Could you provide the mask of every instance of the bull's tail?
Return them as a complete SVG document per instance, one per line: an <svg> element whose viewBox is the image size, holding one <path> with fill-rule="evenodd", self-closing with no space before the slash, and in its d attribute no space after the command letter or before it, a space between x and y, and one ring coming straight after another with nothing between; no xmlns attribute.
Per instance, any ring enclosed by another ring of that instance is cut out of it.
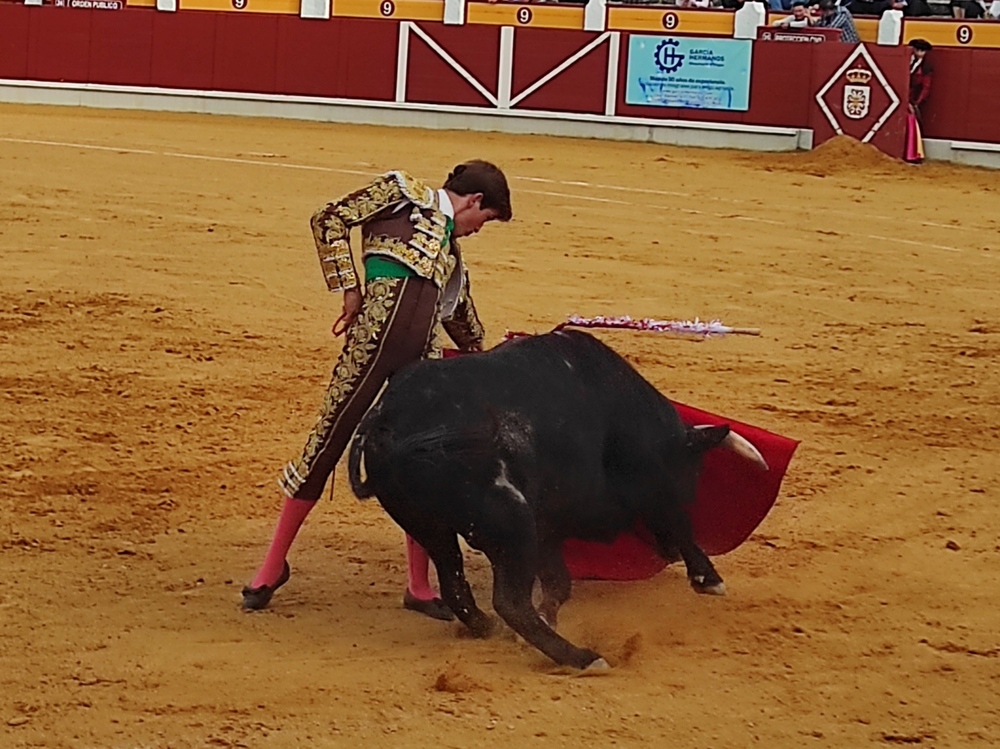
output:
<svg viewBox="0 0 1000 749"><path fill-rule="evenodd" d="M365 446L368 434L368 419L364 419L360 425L351 443L349 455L348 468L349 481L353 492L358 499L367 499L375 495L375 491L368 477L362 479L362 468Z"/></svg>

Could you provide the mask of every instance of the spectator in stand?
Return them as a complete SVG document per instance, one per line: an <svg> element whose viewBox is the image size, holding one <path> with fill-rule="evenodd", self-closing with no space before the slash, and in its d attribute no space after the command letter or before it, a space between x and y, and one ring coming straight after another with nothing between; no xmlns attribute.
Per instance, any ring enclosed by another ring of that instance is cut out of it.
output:
<svg viewBox="0 0 1000 749"><path fill-rule="evenodd" d="M853 43L860 43L860 38L857 32L851 12L837 5L836 0L821 0L818 4L820 17L815 24L815 26L840 29L842 42Z"/></svg>
<svg viewBox="0 0 1000 749"><path fill-rule="evenodd" d="M985 10L982 4L977 0L951 0L950 5L953 17L957 19L982 19L985 14Z"/></svg>
<svg viewBox="0 0 1000 749"><path fill-rule="evenodd" d="M798 28L807 27L813 22L808 12L805 0L794 0L791 7L792 14L772 24L776 27L789 28Z"/></svg>
<svg viewBox="0 0 1000 749"><path fill-rule="evenodd" d="M912 163L921 163L924 158L924 153L921 129L921 106L928 97L931 89L933 70L927 56L933 46L925 40L917 38L908 42L911 49L909 90L909 112L907 120L905 160Z"/></svg>
<svg viewBox="0 0 1000 749"><path fill-rule="evenodd" d="M853 0L851 7L852 11L855 15L866 14L881 16L888 10L899 10L907 17L928 16L934 14L926 0L878 0L871 2L864 0Z"/></svg>
<svg viewBox="0 0 1000 749"><path fill-rule="evenodd" d="M712 0L677 0L678 7L700 9L707 9L712 7Z"/></svg>

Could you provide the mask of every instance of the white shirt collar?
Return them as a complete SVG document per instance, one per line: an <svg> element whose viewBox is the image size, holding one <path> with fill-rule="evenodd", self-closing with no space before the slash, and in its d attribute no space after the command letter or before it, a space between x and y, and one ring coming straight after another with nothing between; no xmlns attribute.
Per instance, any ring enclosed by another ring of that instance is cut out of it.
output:
<svg viewBox="0 0 1000 749"><path fill-rule="evenodd" d="M455 215L454 207L448 195L446 190L440 188L437 192L439 201L440 210L448 217L454 219Z"/></svg>

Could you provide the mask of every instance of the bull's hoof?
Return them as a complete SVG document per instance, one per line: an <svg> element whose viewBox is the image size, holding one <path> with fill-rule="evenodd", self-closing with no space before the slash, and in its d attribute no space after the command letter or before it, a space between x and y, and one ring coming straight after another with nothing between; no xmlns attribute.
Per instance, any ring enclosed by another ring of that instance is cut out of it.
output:
<svg viewBox="0 0 1000 749"><path fill-rule="evenodd" d="M405 609L420 613L437 620L446 621L452 621L454 618L454 614L446 604L439 598L434 598L430 600L423 600L415 598L408 589L404 592L403 605Z"/></svg>
<svg viewBox="0 0 1000 749"><path fill-rule="evenodd" d="M605 659L602 657L597 659L584 668L582 673L585 675L597 675L605 673L611 670L611 667Z"/></svg>
<svg viewBox="0 0 1000 749"><path fill-rule="evenodd" d="M282 572L278 579L272 586L264 585L254 588L247 586L242 589L242 608L246 611L252 611L261 610L267 607L274 593L290 579L290 568L286 560L284 564Z"/></svg>
<svg viewBox="0 0 1000 749"><path fill-rule="evenodd" d="M483 614L481 619L477 618L471 623L467 625L468 632L474 637L478 639L487 639L492 637L502 630L502 623L497 619L488 615Z"/></svg>
<svg viewBox="0 0 1000 749"><path fill-rule="evenodd" d="M722 596L726 596L726 588L724 582L720 580L712 581L706 581L703 576L699 576L690 578L691 584L695 591L699 593L711 595Z"/></svg>

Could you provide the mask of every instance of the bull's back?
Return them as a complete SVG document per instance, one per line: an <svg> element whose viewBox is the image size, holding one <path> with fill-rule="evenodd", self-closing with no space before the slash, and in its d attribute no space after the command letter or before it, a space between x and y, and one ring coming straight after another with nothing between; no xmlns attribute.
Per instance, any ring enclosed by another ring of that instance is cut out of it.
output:
<svg viewBox="0 0 1000 749"><path fill-rule="evenodd" d="M390 426L396 441L422 434L452 433L461 442L461 435L482 435L498 429L517 429L519 424L537 466L549 472L549 481L564 485L547 487L551 490L583 491L579 485L603 481L605 467L614 471L618 458L639 465L654 461L663 441L677 438L680 422L670 403L619 355L591 335L572 330L515 339L485 353L417 363L393 378L379 403L380 420ZM442 462L457 459L444 450L436 453ZM624 463L617 466L626 473L630 468Z"/></svg>
<svg viewBox="0 0 1000 749"><path fill-rule="evenodd" d="M560 432L572 424L580 428L602 429L616 421L629 420L639 429L646 421L657 426L670 419L670 404L619 355L592 336L578 331L562 331L543 335L513 339L485 353L417 363L393 378L381 401L399 427L409 423L414 428L442 422L475 423L488 411L509 410L529 415L535 426L549 425Z"/></svg>

